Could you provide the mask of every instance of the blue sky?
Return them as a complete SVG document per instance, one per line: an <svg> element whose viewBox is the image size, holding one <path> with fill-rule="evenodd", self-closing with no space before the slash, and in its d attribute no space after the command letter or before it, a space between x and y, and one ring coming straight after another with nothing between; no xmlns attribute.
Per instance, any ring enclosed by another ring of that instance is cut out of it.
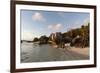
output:
<svg viewBox="0 0 100 73"><path fill-rule="evenodd" d="M21 39L24 40L32 40L35 38L33 37L38 37L38 38L42 35L50 36L49 35L51 34L49 33L56 32L65 32L72 29L76 28L80 28L81 26L82 25L83 25L89 22L90 18L90 14L88 13L84 13L80 12L82 13L76 12L64 12L56 11L58 12L54 11L47 11L31 10L21 10Z"/></svg>

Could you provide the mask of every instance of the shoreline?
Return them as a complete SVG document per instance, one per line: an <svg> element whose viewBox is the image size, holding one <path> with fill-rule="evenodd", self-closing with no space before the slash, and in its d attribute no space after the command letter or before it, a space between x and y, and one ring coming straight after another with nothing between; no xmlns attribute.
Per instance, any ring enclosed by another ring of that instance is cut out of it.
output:
<svg viewBox="0 0 100 73"><path fill-rule="evenodd" d="M69 48L64 48L65 51L71 51L79 54L86 55L88 56L89 54L89 47L82 48L80 47L71 47Z"/></svg>

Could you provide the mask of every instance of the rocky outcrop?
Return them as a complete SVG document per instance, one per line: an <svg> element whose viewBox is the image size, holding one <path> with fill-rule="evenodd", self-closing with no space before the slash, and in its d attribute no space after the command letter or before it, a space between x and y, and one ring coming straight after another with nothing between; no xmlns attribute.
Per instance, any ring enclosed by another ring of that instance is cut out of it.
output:
<svg viewBox="0 0 100 73"><path fill-rule="evenodd" d="M44 35L43 37L42 35L39 39L39 44L47 44L49 39L49 38Z"/></svg>

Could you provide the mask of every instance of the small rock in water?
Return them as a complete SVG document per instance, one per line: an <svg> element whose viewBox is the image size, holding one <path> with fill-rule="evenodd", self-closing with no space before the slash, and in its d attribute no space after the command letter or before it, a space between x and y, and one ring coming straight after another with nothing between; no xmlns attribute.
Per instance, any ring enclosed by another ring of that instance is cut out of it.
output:
<svg viewBox="0 0 100 73"><path fill-rule="evenodd" d="M57 45L53 45L54 49L55 48L59 47Z"/></svg>

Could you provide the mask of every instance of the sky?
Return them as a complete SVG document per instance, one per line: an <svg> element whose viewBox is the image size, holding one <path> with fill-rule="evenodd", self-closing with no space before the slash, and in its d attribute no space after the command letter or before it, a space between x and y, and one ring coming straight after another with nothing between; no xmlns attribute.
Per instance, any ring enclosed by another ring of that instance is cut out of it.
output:
<svg viewBox="0 0 100 73"><path fill-rule="evenodd" d="M79 28L83 25L89 22L90 20L90 15L89 13L81 12L82 13L78 12L69 12L53 11L47 11L31 10L21 10L20 14L21 14L20 18L21 16L21 40L32 40L36 37L38 37L38 38L43 35L49 36L51 33L60 32L66 32L72 29Z"/></svg>

